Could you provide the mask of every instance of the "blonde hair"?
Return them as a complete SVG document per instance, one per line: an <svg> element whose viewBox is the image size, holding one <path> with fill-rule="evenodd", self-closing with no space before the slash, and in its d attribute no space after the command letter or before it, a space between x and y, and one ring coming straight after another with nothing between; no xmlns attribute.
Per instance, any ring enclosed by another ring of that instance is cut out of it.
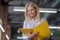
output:
<svg viewBox="0 0 60 40"><path fill-rule="evenodd" d="M27 13L28 11L27 12L28 6L31 6L29 5L34 6L32 7L36 8L37 14L35 18L40 19L39 10L38 6L33 2L30 2L26 4L25 9L25 20L29 20L30 19L28 14L27 16Z"/></svg>

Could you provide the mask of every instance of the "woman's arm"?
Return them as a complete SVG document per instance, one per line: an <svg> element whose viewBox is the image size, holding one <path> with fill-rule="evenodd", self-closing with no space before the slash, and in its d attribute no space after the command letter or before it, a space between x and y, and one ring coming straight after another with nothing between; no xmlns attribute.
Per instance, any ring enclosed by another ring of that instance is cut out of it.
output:
<svg viewBox="0 0 60 40"><path fill-rule="evenodd" d="M37 32L36 32L32 34L28 37L32 39L33 38L37 37L39 33Z"/></svg>
<svg viewBox="0 0 60 40"><path fill-rule="evenodd" d="M27 24L25 20L23 23L23 28L26 28L27 26Z"/></svg>

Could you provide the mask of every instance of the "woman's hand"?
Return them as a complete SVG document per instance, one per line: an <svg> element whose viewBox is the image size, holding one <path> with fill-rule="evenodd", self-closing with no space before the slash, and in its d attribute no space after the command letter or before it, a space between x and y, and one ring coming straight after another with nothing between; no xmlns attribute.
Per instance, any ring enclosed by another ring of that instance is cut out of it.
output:
<svg viewBox="0 0 60 40"><path fill-rule="evenodd" d="M32 39L31 34L28 38L28 40L31 40Z"/></svg>
<svg viewBox="0 0 60 40"><path fill-rule="evenodd" d="M37 32L34 33L29 35L28 39L30 40L38 36L39 33Z"/></svg>
<svg viewBox="0 0 60 40"><path fill-rule="evenodd" d="M34 32L36 33L31 34L32 39L33 38L37 37L39 33L38 32Z"/></svg>

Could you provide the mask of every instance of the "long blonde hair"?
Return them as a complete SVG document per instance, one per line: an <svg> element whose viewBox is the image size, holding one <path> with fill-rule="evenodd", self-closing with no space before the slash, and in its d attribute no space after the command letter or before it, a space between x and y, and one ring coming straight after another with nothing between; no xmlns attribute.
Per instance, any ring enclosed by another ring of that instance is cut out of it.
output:
<svg viewBox="0 0 60 40"><path fill-rule="evenodd" d="M27 12L29 12L27 10L29 5L34 6L32 7L36 8L37 13L36 18L40 20L39 9L37 5L33 2L30 2L26 4L25 9L25 20L29 20L30 19L28 14L27 16Z"/></svg>

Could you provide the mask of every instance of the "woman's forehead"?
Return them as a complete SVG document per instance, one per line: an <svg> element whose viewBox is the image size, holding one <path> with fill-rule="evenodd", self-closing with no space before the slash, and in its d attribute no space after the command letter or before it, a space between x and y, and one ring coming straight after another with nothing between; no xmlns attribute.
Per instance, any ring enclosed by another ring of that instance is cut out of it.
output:
<svg viewBox="0 0 60 40"><path fill-rule="evenodd" d="M31 10L35 8L30 6L26 9L28 10Z"/></svg>
<svg viewBox="0 0 60 40"><path fill-rule="evenodd" d="M32 6L28 6L28 8L35 8Z"/></svg>

